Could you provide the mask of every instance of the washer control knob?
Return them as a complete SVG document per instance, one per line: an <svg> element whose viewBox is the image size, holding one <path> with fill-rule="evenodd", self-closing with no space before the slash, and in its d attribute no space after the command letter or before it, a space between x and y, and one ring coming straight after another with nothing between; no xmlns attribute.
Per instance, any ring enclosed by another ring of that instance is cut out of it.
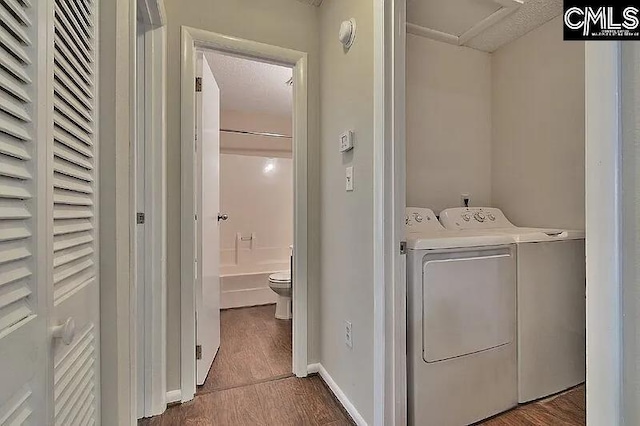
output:
<svg viewBox="0 0 640 426"><path fill-rule="evenodd" d="M470 221L471 217L469 213L463 213L462 215L462 219L467 222Z"/></svg>
<svg viewBox="0 0 640 426"><path fill-rule="evenodd" d="M474 218L479 222L484 222L486 218L484 213L480 211L479 211L474 214Z"/></svg>
<svg viewBox="0 0 640 426"><path fill-rule="evenodd" d="M414 213L414 219L417 223L421 223L423 221L423 217L418 213Z"/></svg>
<svg viewBox="0 0 640 426"><path fill-rule="evenodd" d="M489 214L487 216L489 220L494 221L496 220L496 217L491 213L487 213Z"/></svg>

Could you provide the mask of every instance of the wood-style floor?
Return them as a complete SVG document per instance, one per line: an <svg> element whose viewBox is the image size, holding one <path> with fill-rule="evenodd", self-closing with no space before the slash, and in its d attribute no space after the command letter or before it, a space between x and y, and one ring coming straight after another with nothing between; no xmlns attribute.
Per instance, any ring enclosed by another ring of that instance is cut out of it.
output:
<svg viewBox="0 0 640 426"><path fill-rule="evenodd" d="M288 320L281 320L275 319L275 304L255 307L221 310L221 344L209 374L203 386L199 387L197 394L260 382L270 379L292 376L292 322Z"/></svg>
<svg viewBox="0 0 640 426"><path fill-rule="evenodd" d="M275 304L257 307L221 311L221 346L205 384L199 388L195 399L188 403L171 407L162 415L140 421L140 426L215 425L271 425L275 426L300 425L353 425L352 421L319 376L302 379L291 376L291 321L275 320ZM480 423L485 426L585 426L585 391L583 385L560 395L518 407Z"/></svg>
<svg viewBox="0 0 640 426"><path fill-rule="evenodd" d="M212 425L264 425L268 426L305 425L354 425L349 417L319 376L313 376L302 379L291 376L291 321L275 320L275 304L257 307L221 311L221 346L205 384L198 389L195 399L191 402L170 407L162 415L140 421L140 426Z"/></svg>
<svg viewBox="0 0 640 426"><path fill-rule="evenodd" d="M485 426L584 426L586 423L586 411L585 390L585 386L579 386L567 392L542 400L525 405L520 406L510 411L499 415L479 424Z"/></svg>

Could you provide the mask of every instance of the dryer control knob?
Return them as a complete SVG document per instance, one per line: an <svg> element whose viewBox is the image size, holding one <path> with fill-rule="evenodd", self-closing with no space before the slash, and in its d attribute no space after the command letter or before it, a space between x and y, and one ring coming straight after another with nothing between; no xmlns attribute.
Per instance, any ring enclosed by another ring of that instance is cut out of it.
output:
<svg viewBox="0 0 640 426"><path fill-rule="evenodd" d="M482 212L477 212L474 214L474 218L479 222L484 222L486 218L484 213Z"/></svg>
<svg viewBox="0 0 640 426"><path fill-rule="evenodd" d="M487 213L489 214L487 216L489 220L494 221L496 220L495 216L491 213Z"/></svg>
<svg viewBox="0 0 640 426"><path fill-rule="evenodd" d="M423 221L423 217L418 213L414 213L414 219L417 223L421 223Z"/></svg>
<svg viewBox="0 0 640 426"><path fill-rule="evenodd" d="M466 213L465 213L463 214L462 215L462 219L466 221L466 222L470 221L471 217L470 214Z"/></svg>

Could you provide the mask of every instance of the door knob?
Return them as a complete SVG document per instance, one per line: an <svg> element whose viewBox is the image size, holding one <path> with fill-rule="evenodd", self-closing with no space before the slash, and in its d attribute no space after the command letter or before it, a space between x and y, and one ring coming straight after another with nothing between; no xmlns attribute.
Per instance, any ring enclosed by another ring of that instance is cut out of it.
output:
<svg viewBox="0 0 640 426"><path fill-rule="evenodd" d="M226 214L220 214L219 212L218 217L218 221L224 221L228 220L229 216Z"/></svg>
<svg viewBox="0 0 640 426"><path fill-rule="evenodd" d="M53 327L52 333L54 339L61 339L65 345L70 345L75 337L75 322L73 318L69 317L65 322L59 325Z"/></svg>

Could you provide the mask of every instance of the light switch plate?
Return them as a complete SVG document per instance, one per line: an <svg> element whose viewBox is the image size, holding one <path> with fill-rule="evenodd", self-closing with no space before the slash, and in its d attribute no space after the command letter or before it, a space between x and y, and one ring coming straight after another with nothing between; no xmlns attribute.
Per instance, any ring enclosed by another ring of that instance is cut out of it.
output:
<svg viewBox="0 0 640 426"><path fill-rule="evenodd" d="M354 145L353 138L354 140L354 135L353 131L350 130L340 135L339 142L339 146L340 152L345 152L350 150L353 149Z"/></svg>
<svg viewBox="0 0 640 426"><path fill-rule="evenodd" d="M350 166L346 168L345 178L346 190L347 191L352 191L354 190L353 177L353 166Z"/></svg>

